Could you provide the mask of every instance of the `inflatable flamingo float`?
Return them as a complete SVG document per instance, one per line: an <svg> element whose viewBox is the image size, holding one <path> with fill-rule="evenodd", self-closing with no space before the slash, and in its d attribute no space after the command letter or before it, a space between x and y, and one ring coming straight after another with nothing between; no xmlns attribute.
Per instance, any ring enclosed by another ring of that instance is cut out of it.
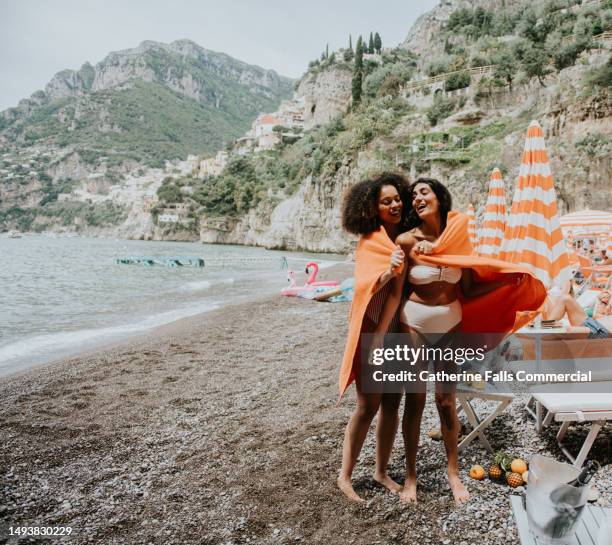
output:
<svg viewBox="0 0 612 545"><path fill-rule="evenodd" d="M307 284L303 286L298 286L296 281L295 274L294 270L289 270L287 274L287 279L290 285L282 290L281 289L281 294L285 296L293 296L308 297L308 295L314 296L315 291L315 287L310 286Z"/></svg>
<svg viewBox="0 0 612 545"><path fill-rule="evenodd" d="M339 286L339 282L331 280L329 281L321 281L317 282L316 277L318 273L319 268L317 263L313 261L306 263L305 271L309 276L306 282L305 286L317 287L322 286ZM312 272L309 273L309 270L312 266Z"/></svg>

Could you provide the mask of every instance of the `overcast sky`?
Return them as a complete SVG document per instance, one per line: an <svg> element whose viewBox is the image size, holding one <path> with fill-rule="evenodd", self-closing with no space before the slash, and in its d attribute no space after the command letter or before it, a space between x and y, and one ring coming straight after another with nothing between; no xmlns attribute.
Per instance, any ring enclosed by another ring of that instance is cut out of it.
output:
<svg viewBox="0 0 612 545"><path fill-rule="evenodd" d="M314 0L295 2L288 0L69 0L0 0L0 111L12 106L38 89L42 89L55 73L66 68L77 69L86 61L96 64L112 51L134 47L144 40L167 42L187 38L208 49L226 53L240 60L274 70L285 76L296 78L302 74L309 61L319 56L327 42L332 50L345 46L349 35L369 35L369 31L379 31L384 46L396 46L402 41L418 16L438 4L438 0Z"/></svg>

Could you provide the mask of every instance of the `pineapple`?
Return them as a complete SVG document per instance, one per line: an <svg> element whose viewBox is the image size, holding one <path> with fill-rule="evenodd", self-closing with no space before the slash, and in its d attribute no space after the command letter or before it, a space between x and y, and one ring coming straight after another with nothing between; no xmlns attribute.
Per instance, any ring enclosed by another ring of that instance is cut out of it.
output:
<svg viewBox="0 0 612 545"><path fill-rule="evenodd" d="M493 464L489 468L489 477L494 480L501 479L506 472L510 472L510 459L505 452L499 451L496 455Z"/></svg>
<svg viewBox="0 0 612 545"><path fill-rule="evenodd" d="M489 467L488 472L489 478L493 480L497 480L501 478L503 474L503 472L500 466L496 464L491 464Z"/></svg>
<svg viewBox="0 0 612 545"><path fill-rule="evenodd" d="M510 487L515 488L523 485L523 478L521 474L514 472L507 472L506 475L506 479L507 483Z"/></svg>

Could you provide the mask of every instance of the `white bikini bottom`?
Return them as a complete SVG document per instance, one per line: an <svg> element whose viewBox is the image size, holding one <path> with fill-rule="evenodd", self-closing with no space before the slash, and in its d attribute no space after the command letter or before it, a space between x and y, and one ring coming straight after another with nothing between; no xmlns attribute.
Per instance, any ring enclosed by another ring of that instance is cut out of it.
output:
<svg viewBox="0 0 612 545"><path fill-rule="evenodd" d="M426 305L411 300L407 300L404 305L401 312L400 321L418 333L446 333L462 321L462 312L461 305L457 299L448 305L438 305L434 306Z"/></svg>

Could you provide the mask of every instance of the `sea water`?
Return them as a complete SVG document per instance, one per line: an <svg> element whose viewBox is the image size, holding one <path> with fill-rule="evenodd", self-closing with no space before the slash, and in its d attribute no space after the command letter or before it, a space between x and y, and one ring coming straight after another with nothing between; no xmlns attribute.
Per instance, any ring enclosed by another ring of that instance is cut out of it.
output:
<svg viewBox="0 0 612 545"><path fill-rule="evenodd" d="M310 259L317 261L322 268L344 260L344 256L264 250L260 248L181 242L156 242L77 237L56 237L45 235L25 235L21 238L0 237L0 376L21 370L110 342L120 340L179 319L233 304L280 292L287 284L287 265L298 273L298 284L305 280L304 265ZM167 257L182 256L200 257L209 262L203 268L131 265L117 264L116 259L135 256Z"/></svg>

